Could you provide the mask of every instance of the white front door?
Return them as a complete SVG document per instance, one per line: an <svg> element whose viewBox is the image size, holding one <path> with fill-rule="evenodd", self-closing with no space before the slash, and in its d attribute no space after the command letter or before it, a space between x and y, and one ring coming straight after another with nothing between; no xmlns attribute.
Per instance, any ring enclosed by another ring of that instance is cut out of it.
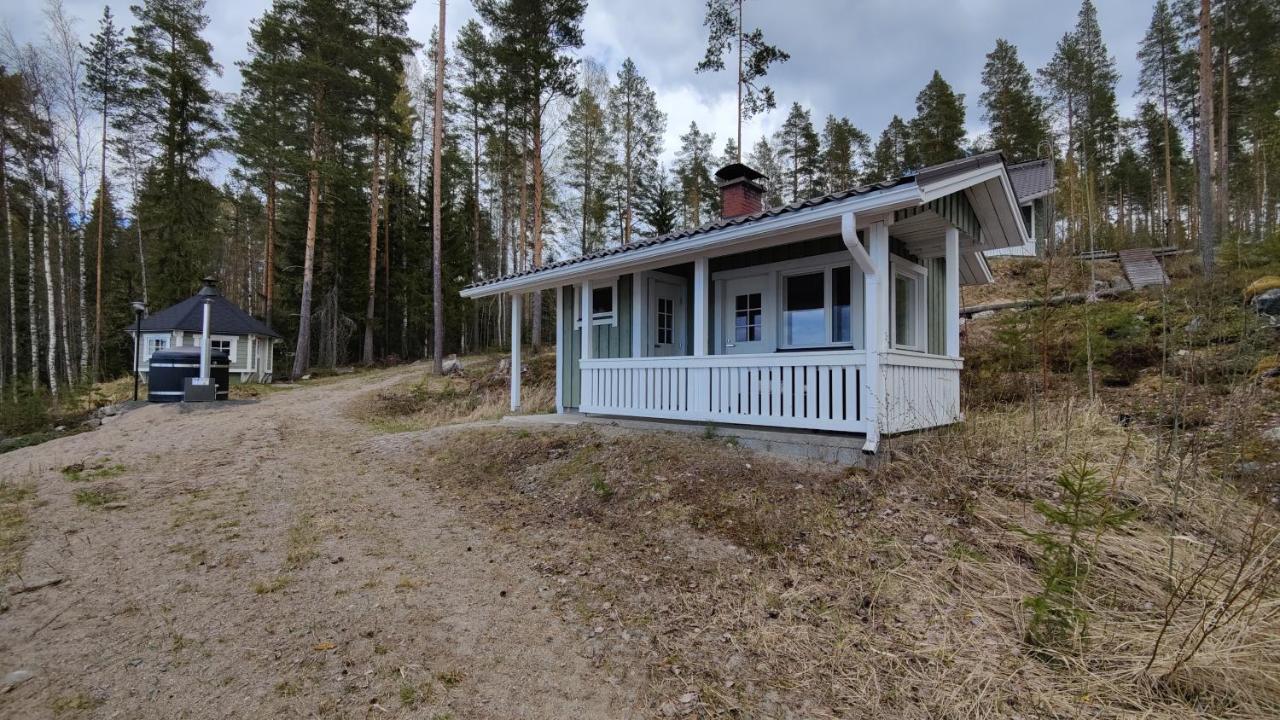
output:
<svg viewBox="0 0 1280 720"><path fill-rule="evenodd" d="M720 323L722 346L725 354L767 353L773 351L772 342L772 299L769 292L770 285L768 274L725 280L724 284Z"/></svg>
<svg viewBox="0 0 1280 720"><path fill-rule="evenodd" d="M649 356L672 356L685 354L685 307L686 285L683 279L676 277L652 277L649 283L649 317L648 322L650 349Z"/></svg>

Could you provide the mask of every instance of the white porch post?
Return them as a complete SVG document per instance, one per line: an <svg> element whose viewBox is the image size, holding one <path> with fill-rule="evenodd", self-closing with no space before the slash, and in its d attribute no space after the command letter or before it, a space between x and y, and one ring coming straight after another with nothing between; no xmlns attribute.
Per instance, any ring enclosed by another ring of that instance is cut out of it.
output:
<svg viewBox="0 0 1280 720"><path fill-rule="evenodd" d="M522 309L522 296L518 293L511 293L511 321L510 408L513 412L520 408L521 376L521 331Z"/></svg>
<svg viewBox="0 0 1280 720"><path fill-rule="evenodd" d="M883 354L888 350L888 297L892 279L889 275L888 225L883 221L877 221L867 228L868 252L874 273L866 273L864 287L866 363L866 385L867 389L864 416L867 428L864 452L873 453L877 450L882 422L880 416L884 403L884 387L881 376L881 365Z"/></svg>
<svg viewBox="0 0 1280 720"><path fill-rule="evenodd" d="M694 261L693 309L694 313L693 355L701 357L708 355L708 296L709 262L707 257L697 257Z"/></svg>
<svg viewBox="0 0 1280 720"><path fill-rule="evenodd" d="M647 355L645 341L648 319L643 300L642 272L634 272L632 276L632 314L631 355L635 359Z"/></svg>
<svg viewBox="0 0 1280 720"><path fill-rule="evenodd" d="M556 331L555 350L556 354L555 371L555 406L557 414L564 414L564 405L563 370L565 358L564 338L565 334L564 289L563 285L556 285L556 308L555 312L556 322Z"/></svg>
<svg viewBox="0 0 1280 720"><path fill-rule="evenodd" d="M960 303L959 262L959 229L950 226L946 231L945 240L945 303L946 322L945 351L949 357L958 357L960 353L959 320Z"/></svg>
<svg viewBox="0 0 1280 720"><path fill-rule="evenodd" d="M592 324L593 304L591 281L587 280L579 284L580 301L581 345L580 359L582 364L593 358L593 328ZM592 389L592 381L594 374L580 364L580 408L585 410L593 404Z"/></svg>

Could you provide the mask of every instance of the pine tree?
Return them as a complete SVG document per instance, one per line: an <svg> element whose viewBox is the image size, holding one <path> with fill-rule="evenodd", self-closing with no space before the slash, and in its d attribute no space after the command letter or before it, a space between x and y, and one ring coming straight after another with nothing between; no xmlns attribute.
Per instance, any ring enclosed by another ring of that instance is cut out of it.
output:
<svg viewBox="0 0 1280 720"><path fill-rule="evenodd" d="M360 0L357 15L365 20L362 29L367 50L361 69L367 88L366 123L370 137L369 208L368 278L362 358L366 366L374 362L374 333L379 240L378 233L382 204L382 169L380 165L385 144L393 144L397 139L391 136L403 125L393 112L403 70L401 59L410 52L412 45L407 36L406 15L412 3L408 0Z"/></svg>
<svg viewBox="0 0 1280 720"><path fill-rule="evenodd" d="M114 20L109 6L105 6L98 32L91 36L89 45L85 50L85 89L94 107L101 115L100 172L98 198L108 198L108 173L107 152L110 141L111 115L130 85L129 71L131 66L123 31L115 27ZM100 371L103 310L103 264L106 224L99 222L96 228L94 328L92 356L92 377L96 380L103 379Z"/></svg>
<svg viewBox="0 0 1280 720"><path fill-rule="evenodd" d="M789 196L787 200L792 202L814 196L819 193L818 176L820 162L819 139L812 122L810 113L798 103L793 103L787 118L773 137L779 163L783 169L783 183Z"/></svg>
<svg viewBox="0 0 1280 720"><path fill-rule="evenodd" d="M833 115L828 115L822 133L821 166L822 190L826 192L835 192L850 189L856 186L861 179L860 166L864 164L869 151L870 139L868 135L854 126L848 118L838 118Z"/></svg>
<svg viewBox="0 0 1280 720"><path fill-rule="evenodd" d="M695 68L696 72L720 71L725 69L724 54L737 48L737 131L735 145L739 150L742 146L742 121L747 118L776 106L775 95L769 86L759 84L771 65L789 60L790 54L764 42L762 30L758 28L748 32L743 24L743 0L708 0L704 24L709 30L707 47L704 58ZM737 160L741 160L740 151Z"/></svg>
<svg viewBox="0 0 1280 720"><path fill-rule="evenodd" d="M965 123L964 94L956 94L936 69L930 81L917 96L916 103L917 114L910 124L910 135L913 149L919 163L925 167L964 157Z"/></svg>
<svg viewBox="0 0 1280 720"><path fill-rule="evenodd" d="M589 61L584 61L582 73L584 80L571 109L567 124L566 163L570 176L569 185L579 193L578 219L579 245L582 255L604 247L605 242L604 234L609 206L609 178L613 173L614 139L609 132L602 101L608 96L607 78L599 66Z"/></svg>
<svg viewBox="0 0 1280 720"><path fill-rule="evenodd" d="M1074 32L1079 53L1079 63L1076 69L1080 86L1082 103L1080 123L1081 149L1087 159L1087 168L1100 178L1102 171L1114 158L1118 140L1119 122L1115 90L1118 79L1114 59L1110 56L1103 40L1097 17L1097 12L1091 0L1083 0Z"/></svg>
<svg viewBox="0 0 1280 720"><path fill-rule="evenodd" d="M632 60L627 57L617 75L617 80L609 94L608 113L610 128L618 143L622 192L622 243L630 243L634 225L633 208L638 185L651 181L657 171L657 159L662 151L662 137L666 128L666 115L658 108L655 94L644 77L639 74Z"/></svg>
<svg viewBox="0 0 1280 720"><path fill-rule="evenodd" d="M909 125L895 114L891 119L886 129L882 132L872 153L871 160L864 179L868 182L875 182L895 179L903 175L914 163L911 153L911 139Z"/></svg>
<svg viewBox="0 0 1280 720"><path fill-rule="evenodd" d="M702 133L695 122L691 122L688 132L680 137L681 147L677 154L676 174L680 185L684 227L698 227L708 219L717 199L716 187L712 177L714 133Z"/></svg>
<svg viewBox="0 0 1280 720"><path fill-rule="evenodd" d="M525 108L531 145L529 152L532 177L532 267L541 267L543 260L543 232L546 186L544 162L544 117L547 107L554 99L574 93L576 81L576 61L569 53L583 45L582 20L585 10L585 0L547 0L543 3L525 0L476 0L476 11L493 30L495 37L495 58L513 91L513 95ZM535 351L540 350L542 339L542 293L535 293L533 298L532 337Z"/></svg>
<svg viewBox="0 0 1280 720"><path fill-rule="evenodd" d="M753 149L749 159L750 166L765 176L761 181L764 188L763 204L766 209L782 206L783 171L778 161L775 151L766 138L760 137Z"/></svg>
<svg viewBox="0 0 1280 720"><path fill-rule="evenodd" d="M1160 144L1163 150L1163 172L1165 191L1165 213L1166 233L1172 233L1177 216L1173 180L1172 136L1170 116L1173 76L1182 51L1179 46L1176 22L1167 0L1157 0L1149 27L1141 43L1137 56L1140 64L1139 83L1139 93L1151 101L1159 104L1162 121L1163 140Z"/></svg>
<svg viewBox="0 0 1280 720"><path fill-rule="evenodd" d="M129 113L117 120L138 126L157 158L144 175L139 204L145 209L153 261L164 271L154 275L152 295L161 307L176 302L195 288L201 275L208 271L214 243L217 192L202 175L199 165L214 150L221 127L217 115L217 100L208 77L221 72L211 55L211 45L201 36L210 19L204 14L204 0L144 0L143 4L132 8L138 21L129 35L129 47L135 62L134 82L129 92Z"/></svg>
<svg viewBox="0 0 1280 720"><path fill-rule="evenodd" d="M1032 77L1018 56L1016 46L1004 39L997 39L995 48L987 55L982 77L984 89L981 98L984 110L982 118L989 123L991 140L995 148L1003 151L1010 162L1019 162L1040 156L1040 144L1048 140L1048 130L1044 115L1044 102L1034 93Z"/></svg>
<svg viewBox="0 0 1280 720"><path fill-rule="evenodd" d="M641 179L638 185L637 204L636 211L640 221L649 227L655 236L665 235L675 230L679 222L679 211L680 197L673 185L670 174L665 169L660 167L651 176Z"/></svg>

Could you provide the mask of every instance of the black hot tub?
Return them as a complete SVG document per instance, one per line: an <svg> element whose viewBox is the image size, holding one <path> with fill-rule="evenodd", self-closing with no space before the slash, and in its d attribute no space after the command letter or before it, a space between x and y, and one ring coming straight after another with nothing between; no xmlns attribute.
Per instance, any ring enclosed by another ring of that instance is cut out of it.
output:
<svg viewBox="0 0 1280 720"><path fill-rule="evenodd" d="M184 378L199 378L200 360L200 351L198 347L185 346L155 351L149 359L148 402L181 402L184 395ZM210 351L210 374L216 384L216 400L228 400L230 359L226 353Z"/></svg>

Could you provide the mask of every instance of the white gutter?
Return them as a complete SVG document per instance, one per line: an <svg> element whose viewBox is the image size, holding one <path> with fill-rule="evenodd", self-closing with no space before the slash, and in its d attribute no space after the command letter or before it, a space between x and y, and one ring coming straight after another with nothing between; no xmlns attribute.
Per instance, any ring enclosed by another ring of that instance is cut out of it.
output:
<svg viewBox="0 0 1280 720"><path fill-rule="evenodd" d="M506 292L522 292L553 287L569 279L621 269L661 259L675 261L686 256L693 256L735 244L756 237L779 233L826 221L835 220L849 213L874 214L922 204L922 192L915 182L911 181L894 187L764 219L620 253L566 265L479 286L463 289L460 294L465 298L485 297Z"/></svg>

